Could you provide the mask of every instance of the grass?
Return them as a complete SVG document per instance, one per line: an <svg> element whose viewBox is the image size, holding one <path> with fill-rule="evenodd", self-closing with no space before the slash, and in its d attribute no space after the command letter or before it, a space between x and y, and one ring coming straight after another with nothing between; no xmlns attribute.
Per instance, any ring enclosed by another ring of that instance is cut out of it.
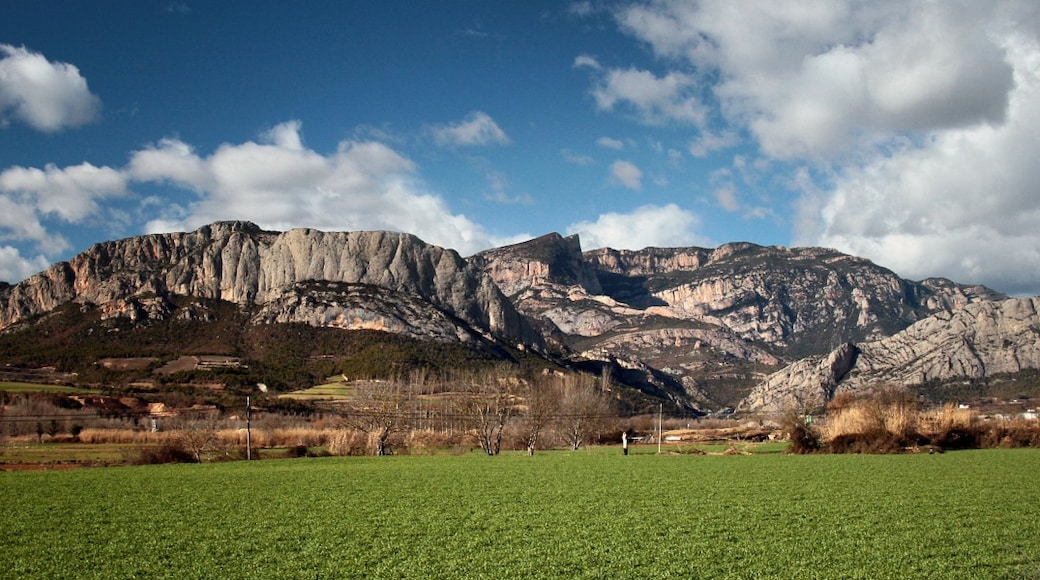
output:
<svg viewBox="0 0 1040 580"><path fill-rule="evenodd" d="M0 491L7 500L0 526L0 567L8 577L269 577L504 578L508 577L665 578L1030 578L1040 575L1039 453L1033 449L969 451L932 455L793 456L777 454L742 456L657 455L640 446L627 458L616 448L534 455L340 458L0 473Z"/></svg>
<svg viewBox="0 0 1040 580"><path fill-rule="evenodd" d="M61 443L26 443L18 442L0 446L0 470L5 464L32 465L44 466L58 464L114 464L126 461L127 457L135 454L142 447L137 444L108 443L103 444Z"/></svg>
<svg viewBox="0 0 1040 580"><path fill-rule="evenodd" d="M279 395L278 398L301 400L331 400L346 399L353 395L356 390L353 386L343 381L337 381L318 385L313 387Z"/></svg>
<svg viewBox="0 0 1040 580"><path fill-rule="evenodd" d="M0 381L0 391L11 392L44 392L66 394L95 394L101 392L96 390L62 385L44 384Z"/></svg>

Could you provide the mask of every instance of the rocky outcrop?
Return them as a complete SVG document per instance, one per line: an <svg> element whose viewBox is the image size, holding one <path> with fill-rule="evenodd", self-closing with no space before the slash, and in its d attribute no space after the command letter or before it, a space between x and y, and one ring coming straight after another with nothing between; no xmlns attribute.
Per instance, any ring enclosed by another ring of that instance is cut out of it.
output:
<svg viewBox="0 0 1040 580"><path fill-rule="evenodd" d="M781 370L770 375L755 388L738 406L738 411L777 414L791 411L810 412L823 408L832 398L839 384L848 374L853 367L860 353L859 347L851 343L845 343L827 355L812 356L795 362Z"/></svg>
<svg viewBox="0 0 1040 580"><path fill-rule="evenodd" d="M438 333L455 335L454 327L468 327L470 331L516 344L540 346L541 338L502 294L492 279L466 263L456 252L424 243L413 235L389 232L324 232L302 228L283 233L267 232L248 222L219 222L189 233L157 234L98 244L67 262L60 263L20 283L0 291L0 330L71 301L101 305L149 296L182 295L263 307L258 320L295 321L322 324L331 320L365 320L371 316L359 314L356 301L337 314L334 300L319 300L321 307L313 310L287 299L298 285L312 281L337 282L378 287L397 296L395 306L412 305L409 314L430 317L433 308L445 322Z"/></svg>
<svg viewBox="0 0 1040 580"><path fill-rule="evenodd" d="M439 341L492 342L544 351L577 368L615 369L670 397L720 409L743 402L742 409L774 409L822 404L840 390L882 380L911 384L949 376L973 376L1034 365L1034 327L1027 306L985 306L1006 297L985 287L961 285L941 278L910 282L870 262L828 249L769 247L737 242L714 248L649 248L637 251L602 249L582 252L578 237L549 234L526 242L482 252L468 259L404 233L380 232L264 231L249 222L218 222L192 232L150 235L99 244L16 285L0 284L0 333L71 302L95 306L102 320L142 325L161 320L208 320L217 317L211 306L241 305L236 315L254 324L300 322L323 327L379 330Z"/></svg>
<svg viewBox="0 0 1040 580"><path fill-rule="evenodd" d="M584 254L599 273L604 292L629 304L666 305L679 317L721 324L749 341L763 343L794 356L824 352L845 341L870 340L888 336L937 311L958 308L981 300L1004 299L1003 295L980 286L962 286L940 278L917 283L901 279L892 272L869 261L821 248L764 247L746 243L733 243L712 250L691 248L649 248L641 251L595 250Z"/></svg>
<svg viewBox="0 0 1040 580"><path fill-rule="evenodd" d="M536 322L553 343L584 358L640 360L675 377L692 391L709 382L732 382L731 395L719 388L719 406L734 405L749 392L753 382L781 365L807 355L823 355L841 344L879 339L892 334L933 313L957 309L982 300L1006 297L981 286L963 286L940 278L911 283L870 262L827 249L770 247L735 242L715 248L648 248L638 251L599 249L581 253L576 237L564 238L555 234L479 254L470 261L485 271L502 287L520 312Z"/></svg>
<svg viewBox="0 0 1040 580"><path fill-rule="evenodd" d="M512 297L528 288L548 283L564 286L579 286L592 294L600 294L601 290L595 272L582 256L579 237L575 234L564 238L555 232L529 241L481 252L469 258L470 263L488 273L506 295Z"/></svg>
<svg viewBox="0 0 1040 580"><path fill-rule="evenodd" d="M917 323L890 337L857 345L846 345L826 356L803 359L773 374L756 387L740 406L744 411L773 413L824 405L837 392L859 392L884 384L912 387L936 380L941 381L964 378L980 378L999 373L1014 373L1026 369L1040 368L1040 297L971 303L960 310L938 313ZM833 366L828 366L827 361L840 361ZM844 355L851 350L855 350L855 356ZM845 368L846 359L853 364Z"/></svg>

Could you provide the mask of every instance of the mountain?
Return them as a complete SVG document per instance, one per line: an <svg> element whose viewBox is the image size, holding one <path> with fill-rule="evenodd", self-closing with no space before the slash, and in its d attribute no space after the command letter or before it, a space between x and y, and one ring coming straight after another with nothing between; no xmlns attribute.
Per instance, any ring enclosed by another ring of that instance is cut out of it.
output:
<svg viewBox="0 0 1040 580"><path fill-rule="evenodd" d="M494 285L491 279L468 265L457 253L424 243L412 235L386 232L322 232L303 228L282 233L264 231L248 222L219 222L188 233L156 234L97 244L69 261L58 263L18 284L0 289L0 331L48 312L68 302L99 305L109 317L121 316L133 319L161 318L169 314L169 296L190 296L258 308L251 322L306 323L315 326L349 329L378 329L424 338L470 342L489 340L541 349L542 339Z"/></svg>
<svg viewBox="0 0 1040 580"><path fill-rule="evenodd" d="M715 248L649 248L637 251L602 249L581 252L578 238L551 234L527 242L489 250L469 259L492 277L521 312L532 319L550 344L574 358L644 364L660 371L693 399L713 408L736 405L763 377L804 356L824 353L847 341L870 340L889 336L934 313L951 311L979 301L1005 299L1003 295L981 286L968 286L937 278L914 283L868 261L827 249L768 247L736 242Z"/></svg>
<svg viewBox="0 0 1040 580"><path fill-rule="evenodd" d="M218 222L192 232L149 235L102 243L17 284L0 284L0 352L10 359L48 365L47 356L72 362L58 353L63 346L81 353L78 370L104 356L134 356L134 348L161 358L178 353L254 357L269 374L280 365L297 365L285 385L322 372L390 373L417 366L476 360L515 360L514 352L540 359L542 365L610 374L618 382L674 404L673 411L696 412L729 408L757 411L824 400L835 392L887 380L908 384L961 376L1037 367L1027 348L1035 329L1006 296L987 288L938 279L911 282L867 260L822 248L788 248L735 242L715 248L648 248L637 251L602 249L583 251L578 237L553 234L465 257L403 233L377 232L265 231L248 222ZM1002 328L1000 338L981 339L991 328ZM307 368L288 362L293 356L313 362Z"/></svg>
<svg viewBox="0 0 1040 580"><path fill-rule="evenodd" d="M892 336L860 344L846 343L826 355L803 359L769 376L741 403L741 410L762 413L778 413L793 409L818 409L839 392L859 392L888 384L915 386L958 379L976 379L1040 368L1040 297L971 304L953 312L941 312L916 323Z"/></svg>

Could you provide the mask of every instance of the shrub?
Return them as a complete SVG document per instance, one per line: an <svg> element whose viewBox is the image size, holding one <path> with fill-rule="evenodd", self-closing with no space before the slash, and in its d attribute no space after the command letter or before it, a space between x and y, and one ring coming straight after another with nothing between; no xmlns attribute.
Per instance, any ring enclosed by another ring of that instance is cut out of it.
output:
<svg viewBox="0 0 1040 580"><path fill-rule="evenodd" d="M368 438L367 434L358 430L346 429L342 429L333 432L329 437L328 449L330 454L339 456L362 455L367 455Z"/></svg>
<svg viewBox="0 0 1040 580"><path fill-rule="evenodd" d="M187 450L180 441L174 439L170 439L156 446L149 446L141 448L138 458L134 463L143 465L147 464L192 463L197 462L194 454Z"/></svg>
<svg viewBox="0 0 1040 580"><path fill-rule="evenodd" d="M875 428L861 432L843 433L827 441L826 451L832 453L898 453L905 450L908 442L892 432L885 429L879 429Z"/></svg>
<svg viewBox="0 0 1040 580"><path fill-rule="evenodd" d="M789 440L788 453L799 454L815 453L821 449L821 440L820 433L811 425L806 422L805 418L798 414L792 414L785 418L782 425L782 429Z"/></svg>

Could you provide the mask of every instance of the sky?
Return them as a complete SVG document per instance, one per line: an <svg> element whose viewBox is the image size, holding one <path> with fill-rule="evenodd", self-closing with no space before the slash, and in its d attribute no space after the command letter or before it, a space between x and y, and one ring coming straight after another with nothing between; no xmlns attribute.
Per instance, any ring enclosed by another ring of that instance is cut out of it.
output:
<svg viewBox="0 0 1040 580"><path fill-rule="evenodd" d="M396 230L468 254L554 232L579 235L583 248L710 247L739 240L766 245L830 247L874 261L913 281L935 276L984 285L1012 295L1040 295L1040 3L1029 0L855 1L714 0L694 1L280 1L112 0L93 2L0 0L0 279L15 283L98 242L149 233L192 230L218 220L249 220L267 229Z"/></svg>

